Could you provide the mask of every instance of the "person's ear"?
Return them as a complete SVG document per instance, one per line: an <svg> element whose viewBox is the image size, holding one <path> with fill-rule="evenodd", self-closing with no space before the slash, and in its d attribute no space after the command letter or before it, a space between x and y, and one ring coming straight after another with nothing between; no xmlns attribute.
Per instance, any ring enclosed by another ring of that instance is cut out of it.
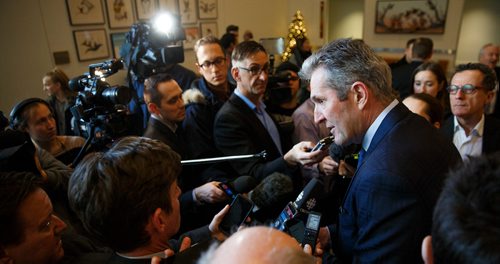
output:
<svg viewBox="0 0 500 264"><path fill-rule="evenodd" d="M434 260L433 258L432 243L432 237L430 236L426 236L422 242L421 251L422 258L425 264L433 264Z"/></svg>
<svg viewBox="0 0 500 264"><path fill-rule="evenodd" d="M147 104L147 108L149 112L153 114L157 114L158 116L159 112L159 107L154 103L150 103L152 102L148 103Z"/></svg>
<svg viewBox="0 0 500 264"><path fill-rule="evenodd" d="M492 103L495 93L495 91L493 90L489 91L487 91L487 97L486 104L488 104Z"/></svg>
<svg viewBox="0 0 500 264"><path fill-rule="evenodd" d="M238 82L241 82L241 77L239 73L240 73L239 69L235 66L233 66L231 70L231 74L234 80Z"/></svg>
<svg viewBox="0 0 500 264"><path fill-rule="evenodd" d="M165 217L164 211L160 208L156 208L156 209L152 215L151 220L152 225L154 229L159 231L160 232L164 232L168 225L167 224Z"/></svg>
<svg viewBox="0 0 500 264"><path fill-rule="evenodd" d="M357 81L351 85L351 90L353 93L354 98L355 102L360 110L364 108L367 103L369 94L368 91L368 87L362 82Z"/></svg>

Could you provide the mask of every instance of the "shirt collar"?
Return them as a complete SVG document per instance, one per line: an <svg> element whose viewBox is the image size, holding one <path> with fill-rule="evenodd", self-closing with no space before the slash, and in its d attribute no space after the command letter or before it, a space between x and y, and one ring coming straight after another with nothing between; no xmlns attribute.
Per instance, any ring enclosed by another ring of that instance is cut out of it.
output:
<svg viewBox="0 0 500 264"><path fill-rule="evenodd" d="M394 99L379 115L375 120L370 126L365 135L362 142L362 146L365 151L367 151L368 150L372 140L374 136L382 122L390 111L398 104L398 100Z"/></svg>
<svg viewBox="0 0 500 264"><path fill-rule="evenodd" d="M242 94L238 87L234 90L234 94L236 95L246 103L249 108L256 112L260 112L259 111L257 107L252 101ZM264 102L260 101L260 107L259 107L263 112L266 108Z"/></svg>
<svg viewBox="0 0 500 264"><path fill-rule="evenodd" d="M154 114L152 114L151 117L157 120L166 126L174 133L176 132L178 125L172 122L166 121Z"/></svg>
<svg viewBox="0 0 500 264"><path fill-rule="evenodd" d="M485 115L483 114L480 120L472 130L470 134L475 135L481 137L483 136L485 119ZM458 121L457 117L455 115L454 117L454 133L460 130L464 130L463 128Z"/></svg>

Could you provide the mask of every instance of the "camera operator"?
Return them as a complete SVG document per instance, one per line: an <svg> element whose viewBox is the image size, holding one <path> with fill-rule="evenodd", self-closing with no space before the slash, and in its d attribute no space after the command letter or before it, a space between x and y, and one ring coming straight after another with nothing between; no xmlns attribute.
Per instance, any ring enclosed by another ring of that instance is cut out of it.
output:
<svg viewBox="0 0 500 264"><path fill-rule="evenodd" d="M180 41L185 40L185 35L180 23L179 19L168 15L154 17L152 24L142 22L133 25L126 38L126 43L119 54L125 59L128 70L130 87L134 88L136 92L133 99L129 105L129 109L136 117L138 134L142 134L143 129L146 127L149 116L147 109L143 99L144 87L144 80L154 74L163 73L167 73L172 76L183 90L188 89L193 81L197 78L196 74L192 71L178 64L184 62L184 51ZM171 28L171 32L164 32L158 28Z"/></svg>

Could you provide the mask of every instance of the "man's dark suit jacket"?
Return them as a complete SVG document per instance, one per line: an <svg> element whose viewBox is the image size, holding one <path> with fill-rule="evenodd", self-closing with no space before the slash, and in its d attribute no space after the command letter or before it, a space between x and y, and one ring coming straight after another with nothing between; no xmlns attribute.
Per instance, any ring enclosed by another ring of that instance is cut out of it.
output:
<svg viewBox="0 0 500 264"><path fill-rule="evenodd" d="M500 150L500 135L499 137L500 129L500 120L490 115L486 115L485 118L482 149L482 154L487 154L495 152ZM453 143L454 129L454 117L453 115L447 119L443 124L440 130L443 134L447 138Z"/></svg>
<svg viewBox="0 0 500 264"><path fill-rule="evenodd" d="M233 93L229 99L218 112L215 119L214 128L214 138L216 147L225 155L237 155L256 154L265 150L267 154L265 161L255 159L231 162L234 169L241 175L249 175L261 180L275 171L287 174L293 174L277 148L267 130L262 124L254 112L243 100ZM287 146L283 146L284 138L280 132L283 154L288 150ZM279 131L279 126L275 121L274 123Z"/></svg>
<svg viewBox="0 0 500 264"><path fill-rule="evenodd" d="M408 96L414 93L413 90L413 83L411 82L414 70L424 62L421 61L413 61L408 64L402 64L396 67L391 68L392 76L392 88L399 92L401 101Z"/></svg>
<svg viewBox="0 0 500 264"><path fill-rule="evenodd" d="M343 261L355 263L421 263L420 248L423 238L431 233L432 215L434 206L440 193L445 175L451 167L461 162L460 155L452 143L443 136L423 118L412 113L400 102L384 119L375 134L360 166L356 171L340 209L338 229L331 229L334 249Z"/></svg>
<svg viewBox="0 0 500 264"><path fill-rule="evenodd" d="M150 116L146 130L142 136L146 137L159 140L166 144L182 157L185 155L184 150L182 144L177 135L164 124L160 121Z"/></svg>

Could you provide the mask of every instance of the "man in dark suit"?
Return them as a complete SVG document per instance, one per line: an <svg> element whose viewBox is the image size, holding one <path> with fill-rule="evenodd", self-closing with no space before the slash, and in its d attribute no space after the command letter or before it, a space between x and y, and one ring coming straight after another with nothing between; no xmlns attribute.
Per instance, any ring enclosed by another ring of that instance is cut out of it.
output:
<svg viewBox="0 0 500 264"><path fill-rule="evenodd" d="M400 95L401 101L411 94L413 94L413 83L411 83L413 72L416 68L424 62L429 60L432 56L433 50L433 41L428 38L416 38L412 45L411 57L408 63L399 65L391 68L392 74L392 86Z"/></svg>
<svg viewBox="0 0 500 264"><path fill-rule="evenodd" d="M177 178L181 170L180 157L169 147L160 141L142 137L125 137L119 141L110 149L103 153L91 153L77 166L70 180L68 194L71 207L78 215L87 231L94 235L116 252L110 256L103 256L103 263L149 263L153 256L167 257L189 245L189 239L176 241L171 239L178 231L181 223L179 198L180 190L177 184ZM226 206L212 221L209 225L185 234L195 243L215 237L220 239L224 238L218 227L223 216L230 208ZM97 262L86 259L87 263Z"/></svg>
<svg viewBox="0 0 500 264"><path fill-rule="evenodd" d="M500 120L490 115L485 115L485 107L490 104L494 96L494 92L496 85L496 79L493 71L486 65L479 63L470 63L457 66L456 70L452 77L448 91L450 94L450 104L453 115L444 122L441 130L456 146L464 160L468 159L471 156L478 156L482 154L491 153L500 150L500 138L498 134L500 131Z"/></svg>
<svg viewBox="0 0 500 264"><path fill-rule="evenodd" d="M388 263L419 263L421 241L430 231L432 220L432 211L442 186L445 175L449 168L461 161L460 156L453 144L447 140L423 118L410 112L403 104L399 103L391 87L390 67L379 57L362 40L340 39L325 46L305 61L301 73L305 79L310 79L311 89L311 98L315 104L315 122L324 122L334 136L336 145L346 146L353 143L362 145L357 169L339 210L338 225L320 229L319 239L324 244L328 244L331 238L333 248L338 258L346 262L363 263L383 262Z"/></svg>
<svg viewBox="0 0 500 264"><path fill-rule="evenodd" d="M283 144L284 140L279 130L279 126L266 110L263 98L267 85L269 69L269 63L268 56L263 46L254 41L247 41L238 44L232 54L232 62L233 66L231 72L237 83L235 91L219 111L216 116L214 126L214 138L216 147L226 155L256 154L265 150L267 154L265 159L257 159L231 162L233 166L240 175L249 175L261 180L275 171L292 175L298 164L307 164L317 162L326 154L321 151L306 152L314 146L312 142L302 142L295 145L291 150Z"/></svg>
<svg viewBox="0 0 500 264"><path fill-rule="evenodd" d="M182 126L178 125L185 117L185 108L182 96L182 90L172 78L166 74L158 74L148 78L145 83L144 98L151 116L144 136L150 138L159 140L168 145L184 159L189 158L189 154L184 146L188 143L183 140ZM202 178L209 178L203 176L198 171L191 167L184 167L179 177L179 185L183 192L180 199L182 204L182 212L185 218L182 229L189 229L210 220L213 215L208 215L208 213L201 219L197 217L189 217L184 214L191 213L191 210L196 211L198 206L204 203L212 204L226 201L228 198L224 192L218 187L219 181L212 180L203 182Z"/></svg>

